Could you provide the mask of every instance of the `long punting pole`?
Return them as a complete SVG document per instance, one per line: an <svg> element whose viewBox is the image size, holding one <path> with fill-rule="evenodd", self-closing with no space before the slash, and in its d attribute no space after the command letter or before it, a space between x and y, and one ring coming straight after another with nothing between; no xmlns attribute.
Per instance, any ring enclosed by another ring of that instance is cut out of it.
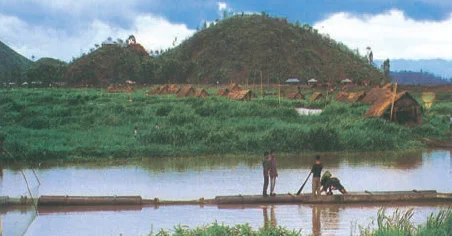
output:
<svg viewBox="0 0 452 236"><path fill-rule="evenodd" d="M309 178L312 173L312 171L310 171L310 172L306 179L300 188L297 192L296 195L299 195L306 184Z"/></svg>

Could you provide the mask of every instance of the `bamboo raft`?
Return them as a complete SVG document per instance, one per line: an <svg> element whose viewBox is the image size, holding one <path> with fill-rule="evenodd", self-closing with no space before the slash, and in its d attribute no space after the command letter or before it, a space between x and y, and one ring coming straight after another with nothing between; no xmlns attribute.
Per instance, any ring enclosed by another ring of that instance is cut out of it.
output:
<svg viewBox="0 0 452 236"><path fill-rule="evenodd" d="M367 191L363 192L353 192L343 195L323 195L314 197L310 194L302 194L298 195L292 194L279 194L274 196L250 195L222 196L218 196L213 199L206 199L202 198L195 200L161 200L157 198L151 199L144 199L140 196L47 196L43 195L38 200L38 206L106 206L110 205L127 206L137 206L154 205L158 206L173 205L212 205L243 204L343 204L366 203L392 203L433 202L452 202L452 193L439 193L434 190L419 191L414 190L412 191L395 191L371 192ZM32 199L25 197L18 198L0 197L0 205L25 205L33 203Z"/></svg>

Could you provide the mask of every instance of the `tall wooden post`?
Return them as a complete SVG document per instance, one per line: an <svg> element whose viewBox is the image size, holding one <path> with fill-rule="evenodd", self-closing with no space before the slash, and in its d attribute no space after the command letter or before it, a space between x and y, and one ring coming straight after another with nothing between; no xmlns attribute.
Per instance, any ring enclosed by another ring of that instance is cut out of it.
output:
<svg viewBox="0 0 452 236"><path fill-rule="evenodd" d="M261 102L263 99L263 92L262 77L262 71L260 71L261 86Z"/></svg>
<svg viewBox="0 0 452 236"><path fill-rule="evenodd" d="M397 80L394 87L394 88L392 100L390 115L390 121L392 121L394 108L395 99L397 91Z"/></svg>
<svg viewBox="0 0 452 236"><path fill-rule="evenodd" d="M279 88L278 91L278 104L280 104L281 94L281 86L280 88L281 84L279 78L278 79L279 84L278 82L279 87L278 85Z"/></svg>

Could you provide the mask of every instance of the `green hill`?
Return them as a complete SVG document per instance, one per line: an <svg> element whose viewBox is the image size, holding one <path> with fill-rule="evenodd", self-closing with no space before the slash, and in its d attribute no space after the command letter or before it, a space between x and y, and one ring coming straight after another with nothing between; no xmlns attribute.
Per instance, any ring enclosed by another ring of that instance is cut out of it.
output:
<svg viewBox="0 0 452 236"><path fill-rule="evenodd" d="M82 56L69 64L63 76L63 79L68 82L70 86L82 86L105 87L112 83L119 83L129 79L140 83L144 83L150 73L146 72L146 63L152 59L143 47L139 44L131 44L127 45L118 43L107 43L109 44L104 44L90 53Z"/></svg>
<svg viewBox="0 0 452 236"><path fill-rule="evenodd" d="M245 83L247 78L250 83L259 81L258 71L262 71L265 82L276 82L278 78L282 80L292 77L307 78L314 78L324 82L329 81L333 82L346 78L350 78L354 80L361 80L368 79L378 83L384 76L380 71L367 63L365 58L341 44L323 35L318 34L316 30L307 25L293 24L289 23L284 19L258 15L246 15L244 16L234 16L198 32L180 45L159 57L160 65L173 61L180 63L185 82L196 83L213 83L218 80L223 83L232 81Z"/></svg>
<svg viewBox="0 0 452 236"><path fill-rule="evenodd" d="M67 65L68 64L64 62L53 58L41 58L31 65L28 69L25 74L26 76L25 80L32 83L32 82L39 81L42 83L42 86L47 87L50 83L54 82L58 82L62 80L62 77Z"/></svg>
<svg viewBox="0 0 452 236"><path fill-rule="evenodd" d="M9 82L13 82L20 83L23 79L24 74L27 68L33 63L25 57L16 52L5 44L0 41L0 83Z"/></svg>

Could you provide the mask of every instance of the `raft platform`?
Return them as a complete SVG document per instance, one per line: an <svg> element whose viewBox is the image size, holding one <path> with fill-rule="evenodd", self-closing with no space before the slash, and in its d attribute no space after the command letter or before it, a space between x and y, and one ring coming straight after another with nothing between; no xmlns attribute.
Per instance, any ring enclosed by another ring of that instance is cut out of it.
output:
<svg viewBox="0 0 452 236"><path fill-rule="evenodd" d="M201 205L254 204L343 204L366 203L389 203L404 202L408 203L417 202L452 202L452 193L439 193L434 190L429 190L421 191L414 190L410 191L382 191L372 192L368 191L360 192L351 192L347 194L312 196L312 194L302 194L298 195L292 194L279 194L272 196L252 195L218 196L213 199L206 199L202 198L194 200L161 200L157 198L151 199L144 199L140 196L55 196L43 195L38 200L38 206L110 206L114 205L131 206L138 206L153 205L157 206L174 205ZM0 197L0 205L23 205L32 204L32 199L25 197L18 198Z"/></svg>

